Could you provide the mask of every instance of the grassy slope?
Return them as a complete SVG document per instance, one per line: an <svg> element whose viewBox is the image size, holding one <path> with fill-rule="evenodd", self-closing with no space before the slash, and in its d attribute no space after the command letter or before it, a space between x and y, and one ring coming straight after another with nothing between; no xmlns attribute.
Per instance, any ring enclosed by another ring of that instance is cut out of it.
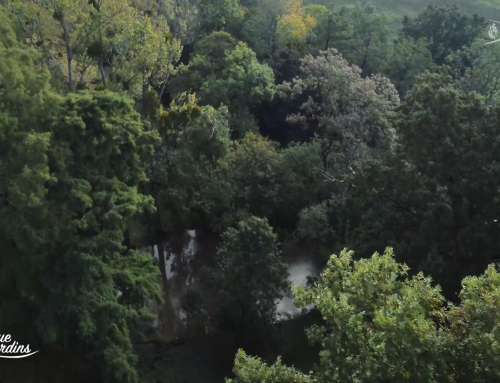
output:
<svg viewBox="0 0 500 383"><path fill-rule="evenodd" d="M397 25L403 14L413 15L421 11L429 4L441 5L457 3L459 7L463 12L471 14L476 13L486 18L500 21L500 0L371 0L379 9L391 14ZM337 6L355 4L358 0L324 0L320 2L324 4L333 4ZM362 0L363 4L367 0ZM309 1L314 3L316 1Z"/></svg>

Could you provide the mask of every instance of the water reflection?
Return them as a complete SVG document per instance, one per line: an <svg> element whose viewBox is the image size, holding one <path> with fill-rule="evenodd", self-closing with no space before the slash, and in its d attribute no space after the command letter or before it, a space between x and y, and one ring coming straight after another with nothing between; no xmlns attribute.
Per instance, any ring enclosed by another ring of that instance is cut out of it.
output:
<svg viewBox="0 0 500 383"><path fill-rule="evenodd" d="M289 279L291 286L306 286L308 277L317 276L318 274L318 269L312 260L304 256L300 256L292 259L285 259L289 275ZM290 293L286 296L285 296L278 302L276 310L276 317L278 321L291 319L309 311L308 308L299 308L295 305L292 294Z"/></svg>
<svg viewBox="0 0 500 383"><path fill-rule="evenodd" d="M216 240L212 237L194 230L189 230L184 235L154 247L153 251L154 257L158 264L164 264L162 281L163 285L164 301L161 305L154 304L151 309L159 315L152 325L163 340L170 341L187 335L187 321L188 315L182 305L189 287L196 288L202 266L210 265L214 257ZM295 286L305 286L309 276L316 276L319 270L311 258L303 254L292 256L285 256L284 261L288 269L290 285ZM277 302L276 319L280 321L291 319L308 311L307 309L300 309L294 304L291 292ZM163 249L164 262L160 261L158 248Z"/></svg>
<svg viewBox="0 0 500 383"><path fill-rule="evenodd" d="M159 318L153 325L158 331L161 337L167 340L171 340L183 336L186 328L186 323L187 315L182 306L182 299L185 295L189 285L194 283L195 279L194 272L194 262L198 251L197 234L196 230L190 230L181 238L176 238L171 241L163 243L163 251L164 263L163 284L164 302L159 306L153 307L154 312L158 312ZM154 258L160 264L158 246L154 245Z"/></svg>

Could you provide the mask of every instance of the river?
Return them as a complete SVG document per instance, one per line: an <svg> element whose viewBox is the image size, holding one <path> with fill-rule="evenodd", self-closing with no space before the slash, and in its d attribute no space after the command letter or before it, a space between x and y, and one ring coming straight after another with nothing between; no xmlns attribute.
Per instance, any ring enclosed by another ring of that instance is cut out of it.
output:
<svg viewBox="0 0 500 383"><path fill-rule="evenodd" d="M165 268L162 272L162 278L164 301L161 305L153 304L152 309L159 316L151 326L163 341L168 341L189 336L189 319L183 304L189 287L195 289L199 287L199 278L204 266L213 266L215 250L218 241L216 236L189 229L184 235L162 244ZM317 276L319 269L312 260L304 254L284 254L283 260L288 270L290 284L294 286L306 286L308 276ZM292 319L306 312L308 309L299 309L294 303L291 292L277 302L276 313L277 321ZM160 261L157 244L153 249L155 259L159 265ZM205 324L201 331L206 333L209 329L209 324Z"/></svg>

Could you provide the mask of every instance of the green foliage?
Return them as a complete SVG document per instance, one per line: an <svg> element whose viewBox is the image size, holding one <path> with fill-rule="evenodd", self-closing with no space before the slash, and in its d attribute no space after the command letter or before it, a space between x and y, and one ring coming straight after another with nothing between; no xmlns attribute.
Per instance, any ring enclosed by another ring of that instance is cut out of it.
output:
<svg viewBox="0 0 500 383"><path fill-rule="evenodd" d="M399 113L397 126L398 144L394 153L387 153L383 160L367 161L359 170L355 184L364 186L353 190L352 205L359 209L358 217L360 224L352 233L351 242L359 245L362 254L366 255L387 243L395 247L401 259L417 270L424 269L443 286L447 295L457 291L460 280L465 276L479 273L496 257L499 245L497 239L498 194L496 173L498 166L498 107L487 107L477 94L464 95L454 86L452 78L442 74L429 74L421 77L402 105Z"/></svg>
<svg viewBox="0 0 500 383"><path fill-rule="evenodd" d="M487 24L484 18L474 14L470 16L461 13L456 5L450 6L440 6L430 5L414 19L407 16L403 19L403 26L401 33L405 36L417 40L422 38L426 40L434 62L438 65L444 64L446 57L450 54L460 49L465 46L470 46L474 40L482 34Z"/></svg>
<svg viewBox="0 0 500 383"><path fill-rule="evenodd" d="M436 377L444 373L446 366L443 360L445 340L441 332L437 331L436 323L443 314L443 299L438 288L432 287L429 279L420 274L410 279L405 280L408 269L405 265L399 265L394 261L391 248L382 255L375 254L369 259L361 260L353 263L352 252L342 252L339 257L333 255L318 281L312 288L295 288L296 301L302 305L313 305L320 311L330 330L320 327L313 327L308 331L311 341L321 343L323 349L320 354L320 363L314 373L320 382L386 381L402 381L425 382L436 381Z"/></svg>
<svg viewBox="0 0 500 383"><path fill-rule="evenodd" d="M282 227L294 228L299 218L299 213L302 209L328 197L331 190L321 171L322 167L321 150L320 143L316 142L304 144L292 144L280 152L280 163L278 175L279 181L280 197L278 210L273 221Z"/></svg>
<svg viewBox="0 0 500 383"><path fill-rule="evenodd" d="M169 233L181 232L195 226L212 222L217 211L224 208L227 204L224 194L224 186L217 174L218 162L228 154L231 146L228 122L229 114L226 107L214 108L210 106L200 107L195 104L195 100L191 95L184 99L185 94L174 101L169 110L162 112L160 130L164 142L155 152L155 164L152 170L152 177L159 191L157 198L158 209L162 216L161 223L163 230Z"/></svg>
<svg viewBox="0 0 500 383"><path fill-rule="evenodd" d="M41 54L54 77L65 82L69 90L80 89L99 89L124 90L139 103L143 117L147 117L147 94L150 87L159 87L161 96L170 77L175 74L177 69L174 65L179 59L182 49L180 41L172 37L165 19L155 10L144 11L139 1L127 5L120 0L107 0L98 2L75 0L60 0L27 2L15 0L8 5L22 36Z"/></svg>
<svg viewBox="0 0 500 383"><path fill-rule="evenodd" d="M274 76L270 67L259 63L254 52L244 42L238 42L228 34L224 32L215 32L199 41L190 64L188 73L190 86L194 88L199 95L201 104L217 107L223 104L229 107L232 117L231 126L235 131L235 135L241 137L246 130L245 126L254 124L249 119L248 107L265 100L271 100L274 94Z"/></svg>
<svg viewBox="0 0 500 383"><path fill-rule="evenodd" d="M236 377L235 379L226 379L226 383L311 383L315 381L308 376L303 374L295 369L284 366L279 358L276 363L269 367L258 358L247 356L244 351L240 349L236 355L233 371Z"/></svg>
<svg viewBox="0 0 500 383"><path fill-rule="evenodd" d="M231 209L224 212L224 221L230 221L227 225L231 226L237 222L239 211L244 210L255 216L268 217L274 212L280 200L279 181L280 158L276 144L258 135L249 132L242 140L234 142L232 150L220 165L220 173L230 186L226 189L226 193L231 193ZM235 215L236 222L233 221L232 215Z"/></svg>
<svg viewBox="0 0 500 383"><path fill-rule="evenodd" d="M500 253L498 217L500 89L499 44L483 46L484 18L462 14L457 7L430 6L417 17L405 17L399 36L390 36L391 18L370 3L339 8L295 0L205 0L88 0L9 1L0 5L0 245L3 252L0 261L0 328L36 349L46 350L35 365L54 359L69 367L58 372L64 381L138 382L132 340L138 340L154 316L145 308L160 297L158 270L151 256L129 246L153 244L192 228L223 234L213 275L214 299L209 301L193 286L181 302L195 336L205 331L207 316L217 311L224 323L242 332L265 329L274 322L276 301L287 291L287 277L274 230L285 238L288 248L298 245L321 256L349 245L364 257L389 245L416 272L423 270L441 284L444 292L456 305L444 301L439 289L420 273L409 278L407 266L395 262L391 251L354 263L351 252L332 257L318 283L296 291L298 302L318 309L326 323L309 331L310 339L322 345L320 365L307 375L278 363L270 366L239 351L235 364L235 382L486 382L499 380L498 316L500 277L492 266L482 276L463 279L459 305L460 280L468 275L479 275ZM259 127L264 135L284 137L283 141L303 140L283 147L257 133ZM160 268L166 281L165 259L160 257ZM276 92L282 99L270 104Z"/></svg>
<svg viewBox="0 0 500 383"><path fill-rule="evenodd" d="M219 30L234 19L238 17L238 0L199 0L198 5L198 12L202 13L199 17L201 18L201 30L208 33Z"/></svg>
<svg viewBox="0 0 500 383"><path fill-rule="evenodd" d="M344 250L339 256L333 255L319 278L312 287L293 287L298 304L314 306L321 314L325 323L311 327L308 331L309 340L321 344L320 362L308 376L282 365L280 361L269 367L256 358L247 357L241 349L236 356L234 372L237 378L226 382L378 382L382 381L411 382L481 382L496 381L500 377L498 343L500 336L498 331L499 319L496 313L500 297L500 273L491 265L481 277L469 277L464 280L460 297L462 301L459 306L447 305L438 287L432 286L430 278L426 278L421 272L409 278L407 265L395 262L391 247L386 249L383 255L376 253L370 258L353 262L353 252Z"/></svg>
<svg viewBox="0 0 500 383"><path fill-rule="evenodd" d="M391 80L394 84L400 95L406 95L409 89L414 86L416 76L428 70L433 71L436 67L432 59L430 51L427 48L427 44L425 40L421 39L417 41L403 37L399 37L394 43L384 72Z"/></svg>
<svg viewBox="0 0 500 383"><path fill-rule="evenodd" d="M0 49L1 102L5 107L0 116L0 150L1 194L0 235L2 248L0 290L7 294L2 301L0 323L6 333L18 334L40 348L59 350L81 358L92 367L87 370L89 376L109 382L136 382L135 358L130 338L139 336L140 324L152 318L145 308L147 300L159 298L156 269L149 256L137 251L130 251L123 247L123 234L129 219L147 209L153 209L151 199L137 192L138 183L145 180L144 160L151 151L156 134L143 132L139 119L129 100L110 93L80 94L62 98L53 94L48 85L49 75L34 64L36 57L31 50L24 51L14 46Z"/></svg>
<svg viewBox="0 0 500 383"><path fill-rule="evenodd" d="M256 53L259 58L264 58L269 62L273 62L274 56L279 50L277 40L277 35L278 21L282 16L284 12L284 3L280 0L259 0L256 5L250 8L245 12L245 16L243 24L237 35L251 47Z"/></svg>
<svg viewBox="0 0 500 383"><path fill-rule="evenodd" d="M336 31L337 32L342 21L334 11L322 5L314 4L309 4L304 10L306 14L311 16L315 21L316 25L312 28L312 32L308 39L308 44L319 50L325 50L331 47ZM348 33L347 28L343 30Z"/></svg>
<svg viewBox="0 0 500 383"><path fill-rule="evenodd" d="M500 302L500 273L491 264L484 274L478 277L468 277L464 279L460 295L461 303L460 307L452 307L448 317L450 323L455 357L453 361L459 371L457 375L461 381L482 382L497 380L500 376L498 358L499 352L498 309Z"/></svg>
<svg viewBox="0 0 500 383"><path fill-rule="evenodd" d="M351 63L360 67L364 75L369 75L379 72L383 69L385 59L389 51L389 18L385 13L378 11L376 7L370 2L363 5L358 1L354 7L344 7L338 13L339 23L343 30L337 30L338 35L333 37L331 46L337 48L346 58Z"/></svg>
<svg viewBox="0 0 500 383"><path fill-rule="evenodd" d="M327 203L323 202L323 203L305 208L299 213L299 222L297 226L297 234L300 240L305 241L316 242L316 244L323 243L333 234L330 222L329 221L329 211Z"/></svg>
<svg viewBox="0 0 500 383"><path fill-rule="evenodd" d="M499 102L500 98L500 64L498 59L500 52L499 44L485 45L485 40L481 39L477 39L470 47L464 47L459 51L447 57L446 63L451 67L451 74L453 75L460 90L466 93L472 92L476 92L484 96L486 104L494 104Z"/></svg>
<svg viewBox="0 0 500 383"><path fill-rule="evenodd" d="M390 119L399 103L399 97L394 87L387 78L377 75L367 78L361 78L361 69L356 66L351 66L334 48L322 52L316 57L309 55L303 59L301 69L302 74L291 82L285 82L277 87L277 94L284 99L296 98L304 94L309 94L308 100L301 105L301 113L288 115L288 122L303 123L317 131L321 150L322 171L327 178L342 187L347 185L346 176L354 172L353 168L358 161L370 154L371 149L378 147L390 147L393 136Z"/></svg>
<svg viewBox="0 0 500 383"><path fill-rule="evenodd" d="M225 323L240 330L260 327L273 323L277 299L282 297L288 286L286 269L280 258L280 253L276 236L265 219L252 217L238 223L237 228L229 228L222 236L223 241L217 252L217 268L214 272L214 283L220 299L221 314Z"/></svg>
<svg viewBox="0 0 500 383"><path fill-rule="evenodd" d="M0 9L0 21L1 19L0 33L2 36L2 41L0 42L2 49L6 49L14 47L17 44L15 32L11 26L11 22L10 22L8 13L3 6Z"/></svg>

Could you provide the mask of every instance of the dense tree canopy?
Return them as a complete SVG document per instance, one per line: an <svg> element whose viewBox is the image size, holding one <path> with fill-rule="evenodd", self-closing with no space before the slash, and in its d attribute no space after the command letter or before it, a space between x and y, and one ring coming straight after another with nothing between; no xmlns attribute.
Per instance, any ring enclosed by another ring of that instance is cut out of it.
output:
<svg viewBox="0 0 500 383"><path fill-rule="evenodd" d="M159 297L155 268L147 255L123 248L123 234L128 220L145 209L153 209L151 199L138 193L137 184L145 179L143 160L152 149L156 136L142 131L139 117L128 100L109 93L84 94L59 97L51 92L46 71L33 66L33 52L24 52L15 47L2 49L1 77L10 83L3 82L2 104L7 107L2 113L1 124L2 211L0 227L3 252L1 287L3 292L1 325L4 330L57 349L74 347L73 351L95 365L94 373L110 381L137 382L130 336L135 336L141 320L150 318L145 309L146 299Z"/></svg>
<svg viewBox="0 0 500 383"><path fill-rule="evenodd" d="M189 85L198 93L202 104L217 107L223 104L228 106L233 117L231 123L236 136L242 137L246 131L256 128L254 120L249 111L248 107L265 100L271 100L274 94L274 78L271 68L265 64L259 63L254 52L244 42L239 42L226 32L214 32L197 43L188 73Z"/></svg>
<svg viewBox="0 0 500 383"><path fill-rule="evenodd" d="M366 206L362 210L361 223L354 233L355 239L368 253L386 243L395 246L410 266L419 269L425 265L426 269L448 292L455 291L460 280L471 273L480 273L498 254L497 227L496 220L498 215L497 198L499 179L497 175L498 107L488 108L477 94L463 95L454 85L451 77L439 74L423 76L407 97L402 107L397 127L398 143L396 150L381 162L366 162L366 168L359 172L360 184L370 188L373 198L358 197Z"/></svg>
<svg viewBox="0 0 500 383"><path fill-rule="evenodd" d="M277 239L271 228L265 220L255 217L250 217L249 219L238 223L237 229L230 228L222 235L223 241L222 245L217 252L217 269L214 276L214 283L220 295L223 320L230 326L235 326L240 329L249 328L255 324L262 325L273 324L276 302L285 292L287 287L287 272L279 257L279 253Z"/></svg>
<svg viewBox="0 0 500 383"><path fill-rule="evenodd" d="M437 6L431 5L424 11L415 18L404 17L403 22L403 27L401 31L404 36L410 37L416 40L422 38L426 40L434 62L439 65L444 63L447 56L454 51L471 44L475 38L479 37L484 31L486 24L484 18L477 15L477 14L470 16L460 13L457 6Z"/></svg>
<svg viewBox="0 0 500 383"><path fill-rule="evenodd" d="M283 365L280 360L272 366L267 366L257 359L247 356L240 349L235 360L234 371L236 379L226 381L239 383L260 382L378 382L383 381L418 382L484 382L497 380L500 376L498 365L498 316L495 312L500 298L500 273L491 265L481 277L469 277L463 280L460 306L446 305L439 288L432 285L431 280L420 273L409 279L407 266L394 261L392 249L388 248L382 256L376 253L369 259L353 262L353 252L344 251L338 256L332 256L318 281L311 288L295 288L296 299L303 305L312 305L320 311L325 322L325 326L314 326L307 331L311 341L321 343L320 362L310 374L305 374Z"/></svg>
<svg viewBox="0 0 500 383"><path fill-rule="evenodd" d="M18 382L80 382L191 381L187 372L203 368L202 381L210 382L209 370L217 370L216 382L231 374L228 368L237 349L245 346L235 357L233 382L491 382L499 380L498 317L500 278L493 264L499 260L500 120L500 43L486 44L488 30L485 17L499 19L486 2L470 4L481 16L459 6L429 5L420 14L400 15L369 2L337 3L330 0L0 0L0 142L0 344L4 333L40 352L34 358L2 364L0 380ZM289 284L297 285L293 304Z"/></svg>

